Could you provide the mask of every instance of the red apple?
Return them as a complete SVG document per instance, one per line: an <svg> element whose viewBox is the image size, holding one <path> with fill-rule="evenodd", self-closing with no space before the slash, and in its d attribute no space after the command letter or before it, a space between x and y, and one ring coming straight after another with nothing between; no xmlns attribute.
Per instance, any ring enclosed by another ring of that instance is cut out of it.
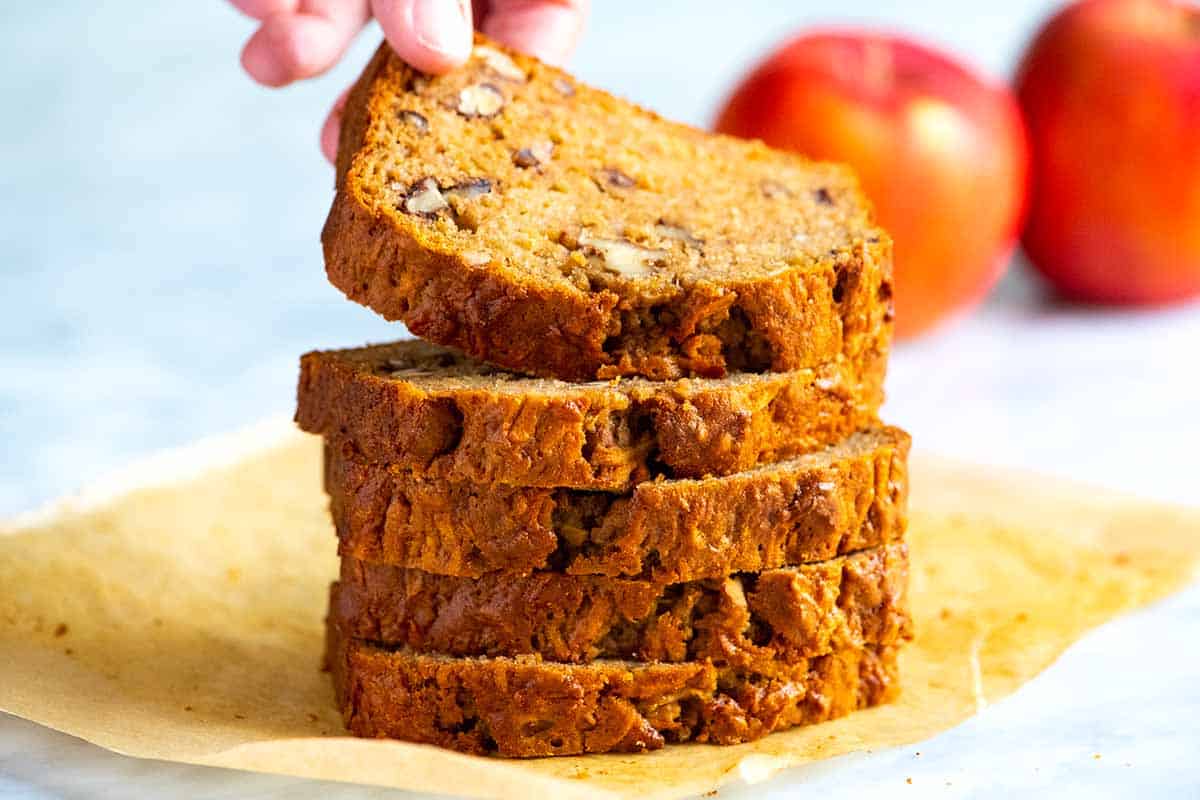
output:
<svg viewBox="0 0 1200 800"><path fill-rule="evenodd" d="M716 122L717 130L745 137L759 137L772 146L791 149L816 158L847 162L856 170L882 224L895 240L895 294L897 333L904 337L922 332L955 311L979 301L1000 276L1015 247L1025 202L1027 159L1025 135L1016 102L1006 87L986 80L936 50L894 36L861 32L814 32L792 39L753 71L727 101Z"/></svg>
<svg viewBox="0 0 1200 800"><path fill-rule="evenodd" d="M1092 0L1070 5L1047 23L1024 56L1018 75L1018 95L1029 126L1033 168L1032 204L1022 243L1033 265L1065 296L1090 301L1129 304L1158 304L1200 295L1200 7L1166 0Z"/></svg>

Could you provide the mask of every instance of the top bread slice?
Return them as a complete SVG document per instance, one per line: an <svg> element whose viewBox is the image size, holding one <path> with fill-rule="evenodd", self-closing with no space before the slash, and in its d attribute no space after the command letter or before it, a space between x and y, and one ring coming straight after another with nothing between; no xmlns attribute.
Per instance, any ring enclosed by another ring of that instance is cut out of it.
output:
<svg viewBox="0 0 1200 800"><path fill-rule="evenodd" d="M338 190L322 236L328 277L343 293L428 340L457 347L476 358L517 371L570 380L636 375L657 379L810 368L843 355L856 356L891 318L891 244L873 222L867 202L849 170L674 123L570 78L566 73L478 37L470 62L449 74L430 78L405 65L386 45L381 47L349 95L338 149Z"/></svg>

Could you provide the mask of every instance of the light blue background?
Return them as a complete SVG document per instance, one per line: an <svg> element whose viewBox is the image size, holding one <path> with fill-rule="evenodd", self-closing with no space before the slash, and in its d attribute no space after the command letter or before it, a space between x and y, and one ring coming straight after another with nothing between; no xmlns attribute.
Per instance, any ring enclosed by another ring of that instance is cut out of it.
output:
<svg viewBox="0 0 1200 800"><path fill-rule="evenodd" d="M0 514L22 510L85 483L139 453L179 444L289 407L299 352L391 338L398 332L344 298L325 282L317 236L331 197L332 171L317 152L317 132L330 101L354 78L379 38L372 29L332 74L280 92L257 87L241 74L237 55L253 24L223 2L21 2L0 2L0 95L4 110L0 134L0 411ZM789 32L811 22L868 20L897 27L947 45L991 73L1005 75L1030 28L1048 3L864 2L639 2L596 0L592 25L574 63L579 75L677 118L705 125L741 70Z"/></svg>

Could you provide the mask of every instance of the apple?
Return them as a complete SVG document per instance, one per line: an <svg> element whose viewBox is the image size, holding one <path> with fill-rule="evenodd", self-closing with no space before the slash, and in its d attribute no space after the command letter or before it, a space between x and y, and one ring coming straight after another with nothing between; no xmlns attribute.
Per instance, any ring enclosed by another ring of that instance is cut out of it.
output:
<svg viewBox="0 0 1200 800"><path fill-rule="evenodd" d="M1044 26L1022 59L1017 78L1018 97L1029 126L1032 156L1032 203L1022 243L1031 262L1062 294L1072 299L1119 304L1160 304L1200 295L1200 7L1167 0L1092 0L1068 6Z"/></svg>
<svg viewBox="0 0 1200 800"><path fill-rule="evenodd" d="M986 80L944 54L897 36L866 32L820 31L798 35L778 49L748 75L725 103L715 123L720 132L763 139L767 144L820 159L846 162L855 169L883 227L895 241L895 295L897 334L902 337L920 334L956 311L978 302L1001 275L1015 249L1025 205L1028 159L1024 129L1014 97L1006 86Z"/></svg>

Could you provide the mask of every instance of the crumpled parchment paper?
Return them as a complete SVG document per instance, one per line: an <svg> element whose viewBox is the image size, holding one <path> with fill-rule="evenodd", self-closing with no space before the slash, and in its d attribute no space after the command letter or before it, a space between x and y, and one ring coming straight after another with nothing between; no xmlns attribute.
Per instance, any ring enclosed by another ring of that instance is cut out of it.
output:
<svg viewBox="0 0 1200 800"><path fill-rule="evenodd" d="M0 526L0 709L128 755L476 797L667 798L705 792L733 779L761 781L780 769L854 751L912 743L945 730L1013 691L1043 669L1081 634L1115 615L1162 597L1195 578L1200 557L1200 511L1153 505L1100 490L914 456L911 519L912 593L918 635L903 657L903 696L897 703L737 747L679 746L648 754L516 761L478 758L400 742L359 740L345 736L326 675L319 671L326 586L336 573L335 546L320 486L320 443L286 430L269 445L246 447L246 437L225 438L154 462L124 482L144 486Z"/></svg>

